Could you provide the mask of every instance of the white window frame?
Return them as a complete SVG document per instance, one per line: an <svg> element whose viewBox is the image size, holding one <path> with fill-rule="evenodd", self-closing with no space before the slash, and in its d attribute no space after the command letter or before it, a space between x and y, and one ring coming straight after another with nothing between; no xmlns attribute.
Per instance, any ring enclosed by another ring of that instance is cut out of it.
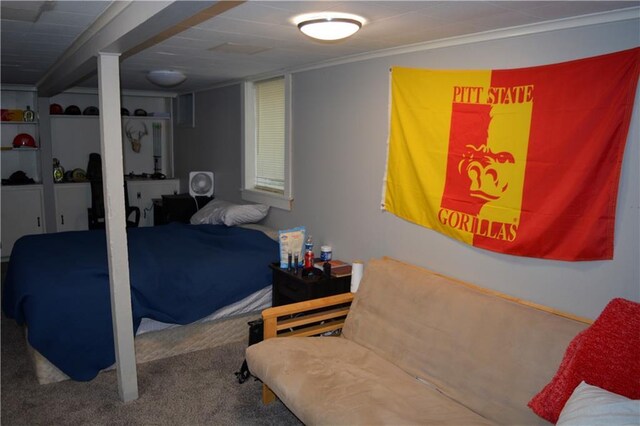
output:
<svg viewBox="0 0 640 426"><path fill-rule="evenodd" d="M259 203L289 211L292 209L293 195L292 173L291 124L291 74L283 74L243 83L243 142L242 163L243 167L241 196L243 200ZM284 193L280 194L258 189L254 187L256 168L256 147L257 139L256 126L255 83L278 77L284 77L285 98L284 165Z"/></svg>

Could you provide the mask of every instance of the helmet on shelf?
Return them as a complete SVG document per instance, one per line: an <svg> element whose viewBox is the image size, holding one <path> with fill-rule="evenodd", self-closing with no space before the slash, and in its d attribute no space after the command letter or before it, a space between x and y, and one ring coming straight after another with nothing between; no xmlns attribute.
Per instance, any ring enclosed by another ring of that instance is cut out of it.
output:
<svg viewBox="0 0 640 426"><path fill-rule="evenodd" d="M147 116L147 112L143 109L137 109L134 111L134 115L137 116Z"/></svg>
<svg viewBox="0 0 640 426"><path fill-rule="evenodd" d="M13 140L13 147L19 148L20 147L29 147L36 148L36 146L35 139L30 135L26 133L21 133L17 135L16 135L14 139Z"/></svg>
<svg viewBox="0 0 640 426"><path fill-rule="evenodd" d="M81 115L81 111L79 107L75 105L71 105L67 107L64 112L65 115Z"/></svg>
<svg viewBox="0 0 640 426"><path fill-rule="evenodd" d="M91 116L99 115L99 110L97 107L93 106L88 106L90 107L85 108L83 112L83 115L93 115Z"/></svg>
<svg viewBox="0 0 640 426"><path fill-rule="evenodd" d="M50 105L50 109L49 111L50 115L55 115L62 114L65 112L64 111L61 105L56 103L54 103Z"/></svg>
<svg viewBox="0 0 640 426"><path fill-rule="evenodd" d="M124 116L129 116L130 114L129 110L126 108L121 108L121 115Z"/></svg>

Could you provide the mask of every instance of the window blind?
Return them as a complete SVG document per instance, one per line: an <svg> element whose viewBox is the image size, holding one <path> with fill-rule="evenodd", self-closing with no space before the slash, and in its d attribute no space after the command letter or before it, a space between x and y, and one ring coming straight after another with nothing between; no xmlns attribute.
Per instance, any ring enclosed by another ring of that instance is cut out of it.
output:
<svg viewBox="0 0 640 426"><path fill-rule="evenodd" d="M255 188L284 194L285 148L285 89L284 78L278 78L255 83L256 109L256 130L257 134L256 153L256 177Z"/></svg>

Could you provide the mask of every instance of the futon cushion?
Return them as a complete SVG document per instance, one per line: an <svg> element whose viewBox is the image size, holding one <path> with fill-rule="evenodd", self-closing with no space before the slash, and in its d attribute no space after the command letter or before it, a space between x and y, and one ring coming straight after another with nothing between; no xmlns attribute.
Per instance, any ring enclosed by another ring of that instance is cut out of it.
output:
<svg viewBox="0 0 640 426"><path fill-rule="evenodd" d="M532 424L545 422L527 408L527 403L552 377L570 340L588 325L495 296L418 267L387 258L373 260L367 263L364 275L344 327L343 334L346 338L373 350L378 355L399 367L410 375L424 379L436 385L442 392L488 419L500 424Z"/></svg>
<svg viewBox="0 0 640 426"><path fill-rule="evenodd" d="M452 400L356 343L339 337L287 337L270 339L249 347L246 352L248 365L251 372L269 386L289 409L304 423L310 425L422 425L445 424L468 425L483 425L492 423Z"/></svg>

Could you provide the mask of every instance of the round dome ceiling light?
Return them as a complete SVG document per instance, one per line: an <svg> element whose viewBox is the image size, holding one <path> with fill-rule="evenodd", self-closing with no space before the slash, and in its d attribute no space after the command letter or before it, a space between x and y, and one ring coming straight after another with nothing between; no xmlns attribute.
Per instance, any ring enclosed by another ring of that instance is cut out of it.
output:
<svg viewBox="0 0 640 426"><path fill-rule="evenodd" d="M346 38L356 33L363 25L364 19L355 15L329 13L327 14L305 15L296 19L299 30L306 35L319 40L328 41L333 41Z"/></svg>
<svg viewBox="0 0 640 426"><path fill-rule="evenodd" d="M186 80L186 76L182 72L173 70L156 70L150 71L147 75L147 79L151 82L161 87L171 87L176 86Z"/></svg>

